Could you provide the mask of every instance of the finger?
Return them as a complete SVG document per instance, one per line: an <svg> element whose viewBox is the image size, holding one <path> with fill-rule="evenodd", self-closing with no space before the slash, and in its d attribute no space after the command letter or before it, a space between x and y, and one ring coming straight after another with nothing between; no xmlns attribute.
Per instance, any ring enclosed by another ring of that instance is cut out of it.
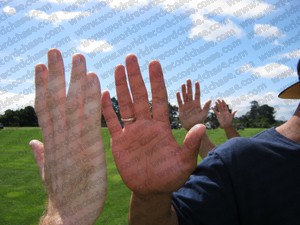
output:
<svg viewBox="0 0 300 225"><path fill-rule="evenodd" d="M44 182L44 147L43 143L37 140L31 140L29 144L34 154L34 157L39 169L39 172L43 182Z"/></svg>
<svg viewBox="0 0 300 225"><path fill-rule="evenodd" d="M152 97L152 106L153 118L156 120L164 122L169 123L169 118L168 101L168 97L167 93L163 76L163 72L160 63L157 61L152 61L149 65L149 71L151 87Z"/></svg>
<svg viewBox="0 0 300 225"><path fill-rule="evenodd" d="M64 129L66 124L65 119L65 112L66 92L65 85L64 66L61 54L57 49L51 49L48 53L48 63L49 73L48 78L47 101L47 106L49 110L51 118L53 125L53 129L54 145L57 146L62 143L65 139L64 135ZM51 151L55 151L57 149L52 147ZM45 154L48 154L46 150ZM50 154L53 155L55 154Z"/></svg>
<svg viewBox="0 0 300 225"><path fill-rule="evenodd" d="M122 131L122 129L117 116L112 106L112 105L109 93L108 91L104 91L102 94L101 99L102 107L104 116L110 133L113 138L117 133Z"/></svg>
<svg viewBox="0 0 300 225"><path fill-rule="evenodd" d="M222 111L228 110L228 108L224 100L222 100L220 104L221 106Z"/></svg>
<svg viewBox="0 0 300 225"><path fill-rule="evenodd" d="M182 106L182 101L181 96L179 92L177 92L176 95L179 108L183 107Z"/></svg>
<svg viewBox="0 0 300 225"><path fill-rule="evenodd" d="M65 110L64 105L65 107L66 95L65 90L65 85L64 66L61 54L57 49L51 49L48 53L48 65L49 73L48 78L47 101L47 105L50 111L53 120L64 120Z"/></svg>
<svg viewBox="0 0 300 225"><path fill-rule="evenodd" d="M220 100L218 99L216 103L217 110L220 112L222 109L222 105Z"/></svg>
<svg viewBox="0 0 300 225"><path fill-rule="evenodd" d="M218 111L213 107L211 107L211 108L216 115L218 114Z"/></svg>
<svg viewBox="0 0 300 225"><path fill-rule="evenodd" d="M199 82L196 82L195 85L195 104L196 108L200 109L201 110L202 110L201 108L200 95L200 86Z"/></svg>
<svg viewBox="0 0 300 225"><path fill-rule="evenodd" d="M121 116L124 120L125 119L135 118L135 114L131 97L127 84L125 70L124 66L120 65L116 67L115 72L115 80L117 96L120 109ZM124 126L130 125L132 123L128 123L124 122Z"/></svg>
<svg viewBox="0 0 300 225"><path fill-rule="evenodd" d="M225 101L223 99L222 103L223 102L224 111L225 110L229 112L230 112L229 107Z"/></svg>
<svg viewBox="0 0 300 225"><path fill-rule="evenodd" d="M95 129L100 131L101 125L101 90L99 80L96 74L94 73L88 73L87 76L87 86L85 95L83 117L83 130L82 128L83 135L90 133L90 131L95 130Z"/></svg>
<svg viewBox="0 0 300 225"><path fill-rule="evenodd" d="M203 111L208 113L211 103L211 100L208 100L204 105L202 111L203 109Z"/></svg>
<svg viewBox="0 0 300 225"><path fill-rule="evenodd" d="M126 67L128 75L129 82L133 100L134 109L136 116L137 119L142 118L147 119L151 119L148 97L147 91L143 80L141 74L137 58L135 55L130 55L126 57Z"/></svg>
<svg viewBox="0 0 300 225"><path fill-rule="evenodd" d="M53 131L53 128L50 119L50 115L47 107L46 96L47 92L48 76L48 71L45 65L44 64L40 64L35 67L35 111L37 115L40 127L41 127L43 136L43 140L47 142L47 141L50 137Z"/></svg>
<svg viewBox="0 0 300 225"><path fill-rule="evenodd" d="M195 85L195 99L197 103L198 101L200 105L200 86L199 82L196 82Z"/></svg>
<svg viewBox="0 0 300 225"><path fill-rule="evenodd" d="M238 110L234 111L232 114L232 117L234 117L237 111Z"/></svg>
<svg viewBox="0 0 300 225"><path fill-rule="evenodd" d="M87 85L86 68L86 64L84 56L79 54L77 54L72 57L72 64L70 84L67 96L66 105L66 120L68 128L72 130L72 134L70 135L80 136L82 127L82 118L84 107L85 92L88 88Z"/></svg>
<svg viewBox="0 0 300 225"><path fill-rule="evenodd" d="M187 80L187 97L189 101L192 101L193 99L192 85L191 80Z"/></svg>
<svg viewBox="0 0 300 225"><path fill-rule="evenodd" d="M181 157L183 164L189 166L189 168L185 168L191 172L194 170L197 162L197 157L201 142L201 139L205 132L205 126L203 125L197 124L189 130L183 142L182 148Z"/></svg>
<svg viewBox="0 0 300 225"><path fill-rule="evenodd" d="M91 179L96 180L100 177L105 178L106 171L105 152L103 145L102 137L100 132L101 124L101 89L100 85L99 80L96 74L91 72L87 74L87 87L85 98L84 110L83 115L84 120L83 121L83 127L81 136L83 141L86 145L84 149L84 154L89 155L93 155L94 157L90 163L94 165L95 171L90 173Z"/></svg>
<svg viewBox="0 0 300 225"><path fill-rule="evenodd" d="M183 99L185 104L186 102L187 104L188 100L187 91L186 86L187 85L183 84L181 86Z"/></svg>

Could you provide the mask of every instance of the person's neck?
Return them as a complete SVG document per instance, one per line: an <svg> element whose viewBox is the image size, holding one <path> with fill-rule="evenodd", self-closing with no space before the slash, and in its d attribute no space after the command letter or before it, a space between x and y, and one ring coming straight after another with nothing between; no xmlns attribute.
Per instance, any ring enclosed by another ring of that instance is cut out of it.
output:
<svg viewBox="0 0 300 225"><path fill-rule="evenodd" d="M285 123L278 127L276 129L280 134L291 140L295 142L300 143L300 104L299 104L296 111L292 117Z"/></svg>

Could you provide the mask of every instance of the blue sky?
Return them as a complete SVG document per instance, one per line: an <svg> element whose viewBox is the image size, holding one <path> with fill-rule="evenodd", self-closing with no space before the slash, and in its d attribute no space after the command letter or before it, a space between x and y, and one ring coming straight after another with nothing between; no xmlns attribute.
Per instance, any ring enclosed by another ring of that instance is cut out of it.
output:
<svg viewBox="0 0 300 225"><path fill-rule="evenodd" d="M299 41L300 33L300 2L296 0L259 1L237 0L207 0L203 1L173 0L141 1L135 0L125 1L69 0L65 1L57 0L29 0L25 1L8 0L0 2L1 31L0 56L0 90L1 94L0 105L0 114L7 109L16 109L33 104L34 94L34 67L38 62L47 63L46 52L53 47L60 49L64 57L67 81L69 80L71 55L78 52L86 55L88 70L98 73L102 90L108 90L115 96L113 73L114 68L117 64L124 63L125 56L130 53L135 53L138 57L146 85L149 86L147 64L154 59L158 59L163 67L170 103L177 104L175 94L186 80L200 81L202 93L201 97L202 103L208 100L225 99L231 108L238 110L237 117L250 110L250 101L257 100L261 104L267 104L276 108L276 119L288 119L292 114L299 101L291 100L284 100L277 98L279 92L298 79L295 69L300 55Z"/></svg>

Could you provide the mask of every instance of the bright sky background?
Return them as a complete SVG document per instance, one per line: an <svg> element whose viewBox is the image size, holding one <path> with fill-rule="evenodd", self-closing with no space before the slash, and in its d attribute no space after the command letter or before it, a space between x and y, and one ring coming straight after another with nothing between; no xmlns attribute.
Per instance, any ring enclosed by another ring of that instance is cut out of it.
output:
<svg viewBox="0 0 300 225"><path fill-rule="evenodd" d="M67 80L69 80L71 55L78 52L83 53L86 57L89 70L98 73L102 90L110 90L112 96L116 96L112 71L117 64L124 63L125 56L130 53L136 53L147 85L149 87L147 65L152 59L157 59L162 63L170 103L177 104L175 93L187 79L200 82L202 91L201 96L202 104L208 100L225 99L231 108L238 110L237 117L250 110L250 101L257 100L261 104L269 104L277 110L276 118L284 120L291 116L300 101L294 100L282 100L277 97L278 93L287 86L297 81L296 65L300 55L300 0L262 0L258 1L242 0L207 0L203 1L173 0L159 0L155 1L141 0L122 1L108 0L103 1L93 0L42 0L29 0L25 1L5 0L0 2L1 39L0 46L0 95L0 114L7 109L17 109L33 104L34 94L34 67L38 62L47 63L46 53L51 47L61 49L66 67Z"/></svg>

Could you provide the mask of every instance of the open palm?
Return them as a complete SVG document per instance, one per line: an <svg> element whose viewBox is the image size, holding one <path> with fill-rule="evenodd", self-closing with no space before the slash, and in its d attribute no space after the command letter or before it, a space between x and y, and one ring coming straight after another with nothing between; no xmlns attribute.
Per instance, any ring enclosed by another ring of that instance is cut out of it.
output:
<svg viewBox="0 0 300 225"><path fill-rule="evenodd" d="M43 64L37 65L35 77L36 91L35 108L42 131L44 144L34 139L30 143L32 148L48 195L48 205L47 214L40 224L93 224L102 210L104 205L106 190L106 168L104 147L100 133L101 117L101 109L100 101L101 97L99 81L95 73L86 73L86 65L85 58L80 54L73 56L70 86L66 97L64 66L61 54L57 49L51 49L48 54L48 68Z"/></svg>
<svg viewBox="0 0 300 225"><path fill-rule="evenodd" d="M212 109L217 117L219 123L221 128L226 129L224 128L230 127L232 126L233 120L235 115L237 111L231 112L229 110L228 106L224 100L219 100L216 102L216 106L217 110L214 108L212 108Z"/></svg>
<svg viewBox="0 0 300 225"><path fill-rule="evenodd" d="M158 61L152 61L149 65L149 69L152 97L152 116L149 107L147 91L142 78L136 56L130 54L126 59L126 68L129 80L130 92L127 85L125 69L122 65L118 66L115 71L115 79L118 99L121 113L124 123L123 130L113 110L108 92L102 93L102 103L104 115L112 138L112 149L116 165L121 176L126 185L136 193L145 194L171 192L177 190L187 179L196 167L197 151L200 144L200 138L206 129L202 126L197 126L188 133L183 144L182 148L178 145L171 132L168 114L168 101L161 67Z"/></svg>
<svg viewBox="0 0 300 225"><path fill-rule="evenodd" d="M200 97L200 85L197 81L195 84L195 97L193 100L193 94L191 80L187 80L187 85L183 84L181 88L182 88L182 92L183 102L182 100L179 92L176 94L179 107L179 118L181 123L183 127L187 130L191 129L195 124L203 124L208 115L208 111L210 106L211 101L210 100L205 103L203 107L204 108L201 108Z"/></svg>

